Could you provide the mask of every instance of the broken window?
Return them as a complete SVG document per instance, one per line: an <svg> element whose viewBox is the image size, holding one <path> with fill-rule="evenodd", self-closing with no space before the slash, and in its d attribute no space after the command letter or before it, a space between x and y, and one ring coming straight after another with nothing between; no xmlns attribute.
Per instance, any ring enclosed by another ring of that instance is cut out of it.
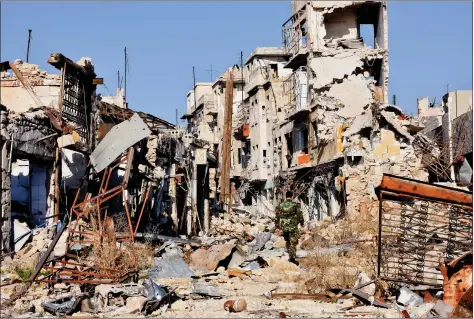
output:
<svg viewBox="0 0 474 319"><path fill-rule="evenodd" d="M266 157L266 149L263 149L263 157Z"/></svg>
<svg viewBox="0 0 474 319"><path fill-rule="evenodd" d="M367 46L371 48L375 48L375 34L374 25L372 24L360 24L359 27L359 35L362 39L364 44Z"/></svg>
<svg viewBox="0 0 474 319"><path fill-rule="evenodd" d="M384 37L384 33L383 29L384 27L382 15L383 5L382 3L366 3L358 8L356 13L357 19L358 36L362 38L365 45L372 48L385 48Z"/></svg>
<svg viewBox="0 0 474 319"><path fill-rule="evenodd" d="M238 148L238 164L241 164L242 162L242 149L240 148Z"/></svg>
<svg viewBox="0 0 474 319"><path fill-rule="evenodd" d="M278 65L276 64L270 64L271 74L272 74L272 78L278 78ZM269 100L269 96L267 96L267 100Z"/></svg>

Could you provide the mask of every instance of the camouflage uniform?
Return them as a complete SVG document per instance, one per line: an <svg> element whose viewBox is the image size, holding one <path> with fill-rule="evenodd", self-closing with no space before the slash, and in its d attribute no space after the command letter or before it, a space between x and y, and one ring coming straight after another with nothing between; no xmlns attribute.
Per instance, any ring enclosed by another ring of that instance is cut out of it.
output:
<svg viewBox="0 0 474 319"><path fill-rule="evenodd" d="M287 200L280 205L279 205L276 211L276 221L275 226L283 232L283 235L286 242L286 246L290 259L296 259L296 247L298 243L299 237L299 233L298 224L303 225L304 221L302 213L300 209L300 205L290 200Z"/></svg>

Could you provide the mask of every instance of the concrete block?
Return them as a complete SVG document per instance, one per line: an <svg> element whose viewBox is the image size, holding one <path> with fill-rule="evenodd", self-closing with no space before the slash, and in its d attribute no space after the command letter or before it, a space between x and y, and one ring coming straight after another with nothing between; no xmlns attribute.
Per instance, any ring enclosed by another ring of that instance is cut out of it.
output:
<svg viewBox="0 0 474 319"><path fill-rule="evenodd" d="M382 129L381 132L381 140L382 144L389 145L395 144L396 143L395 134L393 131L389 130Z"/></svg>
<svg viewBox="0 0 474 319"><path fill-rule="evenodd" d="M400 154L400 146L397 142L397 144L387 145L387 152L389 156L395 156Z"/></svg>
<svg viewBox="0 0 474 319"><path fill-rule="evenodd" d="M388 150L387 145L383 144L376 144L374 148L374 153L376 157L380 159L381 158L383 157L383 154L387 154L388 152Z"/></svg>

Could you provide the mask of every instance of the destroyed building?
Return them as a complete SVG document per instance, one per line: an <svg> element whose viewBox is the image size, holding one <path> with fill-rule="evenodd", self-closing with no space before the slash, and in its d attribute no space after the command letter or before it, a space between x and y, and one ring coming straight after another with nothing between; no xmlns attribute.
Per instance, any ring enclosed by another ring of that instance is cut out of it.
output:
<svg viewBox="0 0 474 319"><path fill-rule="evenodd" d="M160 214L165 211L172 215L175 231L180 232L177 214L177 202L184 203L179 196L186 196L176 191L176 171L183 175L177 156L187 156L183 143L193 144L194 139L183 137L184 133L173 125L152 115L131 110L126 103L110 103L96 94L96 86L103 83L103 79L97 78L89 58L84 58L76 63L59 53L53 53L47 62L59 70L61 74L48 74L36 65L20 61L2 63L1 95L2 111L2 252L18 251L28 239L32 229L59 222L67 222L72 211L83 210L83 196L88 192L94 198L96 180L90 178L88 171L100 179L107 180L104 189L117 189L120 185L127 193L125 201L130 207L133 223L138 225L143 214L143 221L136 231L145 231L144 225L159 224ZM123 213L124 194L115 194L114 200L109 199L104 207L110 215ZM118 141L122 139L117 131L120 122L134 130L141 125L144 131L128 140ZM107 167L116 157L120 162L117 166ZM104 144L109 153L104 158ZM125 143L131 143L133 151Z"/></svg>
<svg viewBox="0 0 474 319"><path fill-rule="evenodd" d="M373 315L389 317L404 316L447 316L455 306L454 312L472 311L472 257L472 91L448 92L438 107L426 99L418 99L418 117L407 116L399 106L388 104L388 39L386 2L362 1L293 1L291 18L283 24L283 47L257 47L242 64L230 67L213 82L197 82L186 96L186 128L176 126L151 114L132 110L120 87L115 96L101 96L95 89L105 81L97 77L89 57L75 62L56 52L48 60L61 74L50 75L35 65L19 61L2 63L1 86L1 236L2 262L2 286L0 314L52 314L60 316L94 317L99 314L165 316L221 314L236 312L257 317L300 317ZM275 210L289 189L294 192L294 200L300 202L306 224L302 227L296 254L302 265L289 263L285 237L275 232ZM362 39L360 30L369 24L374 36ZM214 301L225 296L239 300Z"/></svg>
<svg viewBox="0 0 474 319"><path fill-rule="evenodd" d="M412 146L413 135L419 131L418 120L405 115L399 107L388 104L388 27L386 2L368 2L293 1L292 15L283 25L283 48L257 48L248 58L244 67L245 86L242 95L243 103L234 104L231 165L233 204L262 213L266 211L272 216L274 207L282 200L284 191L291 188L304 209L306 221L342 216L347 212L359 212L361 203L372 202L383 173L390 173L422 180L427 180L427 174ZM196 122L188 121L193 130L207 138L218 152L218 176L223 166L223 121L225 110L218 106L211 117ZM360 29L369 25L373 31L372 38L362 39ZM222 96L214 94L214 102L208 101L208 105L223 105ZM212 131L207 125L213 118L217 119L217 131ZM208 89L211 84L197 84L196 91ZM219 184L218 189L225 188L221 180L215 179ZM240 76L239 70L233 69L234 76ZM201 93L210 99L212 95ZM188 106L190 99L192 92L188 96Z"/></svg>
<svg viewBox="0 0 474 319"><path fill-rule="evenodd" d="M427 168L430 174L429 178L430 182L447 182L454 183L460 186L468 186L472 191L472 95L472 91L457 91L448 93L443 96L440 106L433 103L429 103L428 98L418 99L418 117L424 121L424 127L419 133L414 143L421 158L423 163Z"/></svg>

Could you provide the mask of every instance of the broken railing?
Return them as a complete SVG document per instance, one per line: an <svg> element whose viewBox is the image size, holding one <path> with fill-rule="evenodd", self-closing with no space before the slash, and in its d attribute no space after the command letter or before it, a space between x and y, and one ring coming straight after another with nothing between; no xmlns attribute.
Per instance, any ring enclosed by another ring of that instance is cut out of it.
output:
<svg viewBox="0 0 474 319"><path fill-rule="evenodd" d="M379 225L378 264L378 276L384 280L402 283L419 284L434 286L443 286L443 277L439 269L439 264L444 264L470 250L472 241L472 194L461 190L426 183L390 175L384 175L380 188Z"/></svg>
<svg viewBox="0 0 474 319"><path fill-rule="evenodd" d="M305 9L302 9L293 15L283 24L282 29L283 45L287 52L291 54L296 54L302 48L306 48L306 26Z"/></svg>
<svg viewBox="0 0 474 319"><path fill-rule="evenodd" d="M90 192L84 193L84 187L79 187L69 217L70 222L68 226L68 238L66 244L66 252L71 251L74 246L87 244L96 245L102 245L108 241L122 244L130 250L133 260L130 269L125 270L112 268L98 267L86 257L67 253L63 257L53 260L51 265L42 266L51 274L37 281L49 283L63 282L68 283L84 283L93 284L116 283L121 282L136 275L136 257L134 245L135 235L139 226L149 194L150 185L144 195L138 220L135 227L132 222L130 205L127 200L127 188L133 161L134 148L130 147L126 153L121 155L104 170L97 195ZM112 200L117 199L121 196L126 215L128 231L124 234L118 235L113 217L108 215L108 204ZM125 165L125 173L120 185L111 187L111 178L118 168ZM87 175L97 176L90 165Z"/></svg>
<svg viewBox="0 0 474 319"><path fill-rule="evenodd" d="M43 267L51 274L37 281L45 282L86 283L92 284L117 283L137 275L137 263L134 245L135 237L141 221L151 188L151 181L148 182L140 197L141 201L134 211L130 205L129 182L132 172L132 167L139 165L133 163L134 159L135 145L150 134L148 127L135 113L131 118L113 127L101 141L92 154L90 164L77 192L69 216L68 231L64 256L53 259L51 264ZM113 258L106 264L112 267L104 267L104 262L97 254L91 259L87 249L81 249L88 245L92 248L97 250L93 253L107 254L109 248ZM119 254L124 250L114 251L117 243L126 248L128 263L124 265L114 264L115 256ZM118 177L120 169L124 169L124 173L120 183L111 180L113 176ZM118 229L120 225L116 225L120 218L125 216L124 229ZM139 212L138 219L132 221L132 215ZM69 252L78 250L73 247L80 247L79 252L75 255ZM121 236L118 231L127 232ZM84 185L86 178L88 183Z"/></svg>

